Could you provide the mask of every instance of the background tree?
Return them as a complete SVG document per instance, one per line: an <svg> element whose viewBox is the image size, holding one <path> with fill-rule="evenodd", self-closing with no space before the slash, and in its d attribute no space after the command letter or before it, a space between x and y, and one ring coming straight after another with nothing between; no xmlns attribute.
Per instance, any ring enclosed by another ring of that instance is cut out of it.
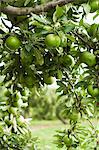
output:
<svg viewBox="0 0 99 150"><path fill-rule="evenodd" d="M24 114L26 114L28 116L34 118L32 119L47 120L51 120L56 119L56 112L55 114L56 106L57 98L56 89L54 88L50 88L46 86L43 87L38 89L35 88L37 87L32 88L32 91L30 95L29 94L28 103L29 103L27 108L25 110Z"/></svg>

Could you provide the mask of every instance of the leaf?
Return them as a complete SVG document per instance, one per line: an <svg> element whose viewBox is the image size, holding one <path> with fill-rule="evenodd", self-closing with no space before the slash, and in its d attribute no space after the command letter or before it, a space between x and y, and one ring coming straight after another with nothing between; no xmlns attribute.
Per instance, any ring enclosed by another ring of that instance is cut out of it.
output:
<svg viewBox="0 0 99 150"><path fill-rule="evenodd" d="M42 17L42 18L35 14L32 14L33 18L38 21L44 24L50 24L50 22L46 20Z"/></svg>
<svg viewBox="0 0 99 150"><path fill-rule="evenodd" d="M4 126L0 125L0 134L2 132L3 134L3 127Z"/></svg>
<svg viewBox="0 0 99 150"><path fill-rule="evenodd" d="M0 34L5 34L5 33L1 28L0 30Z"/></svg>
<svg viewBox="0 0 99 150"><path fill-rule="evenodd" d="M62 16L64 12L63 7L61 7L57 6L56 9L55 16L56 14L57 18L58 18Z"/></svg>
<svg viewBox="0 0 99 150"><path fill-rule="evenodd" d="M34 53L35 53L36 60L37 64L42 65L44 64L44 60L43 56L40 51L36 49Z"/></svg>
<svg viewBox="0 0 99 150"><path fill-rule="evenodd" d="M81 81L79 82L75 85L75 89L76 88L84 86L85 87L86 86L86 82L85 81Z"/></svg>
<svg viewBox="0 0 99 150"><path fill-rule="evenodd" d="M56 91L57 92L61 92L63 89L63 87L59 87Z"/></svg>
<svg viewBox="0 0 99 150"><path fill-rule="evenodd" d="M26 0L24 4L24 6L27 6L30 2L32 0Z"/></svg>
<svg viewBox="0 0 99 150"><path fill-rule="evenodd" d="M58 146L56 147L61 148L64 146L63 144L58 142Z"/></svg>
<svg viewBox="0 0 99 150"><path fill-rule="evenodd" d="M23 102L22 107L27 107L28 105L27 101L26 103L24 103Z"/></svg>
<svg viewBox="0 0 99 150"><path fill-rule="evenodd" d="M64 27L64 32L67 33L72 31L75 27L75 25L71 23L67 23Z"/></svg>
<svg viewBox="0 0 99 150"><path fill-rule="evenodd" d="M99 12L97 13L96 14L93 18L94 19L95 19L99 16Z"/></svg>
<svg viewBox="0 0 99 150"><path fill-rule="evenodd" d="M68 18L72 18L73 11L71 7L67 13L68 14Z"/></svg>
<svg viewBox="0 0 99 150"><path fill-rule="evenodd" d="M30 52L32 48L32 44L30 43L28 44L26 44L25 47L28 52Z"/></svg>
<svg viewBox="0 0 99 150"><path fill-rule="evenodd" d="M57 17L55 13L53 15L53 22L55 23L57 21Z"/></svg>
<svg viewBox="0 0 99 150"><path fill-rule="evenodd" d="M57 81L57 84L62 87L66 88L66 85L60 81Z"/></svg>
<svg viewBox="0 0 99 150"><path fill-rule="evenodd" d="M84 22L82 18L79 23L80 26L83 26Z"/></svg>
<svg viewBox="0 0 99 150"><path fill-rule="evenodd" d="M9 106L0 106L0 108L3 112L4 111L8 110Z"/></svg>
<svg viewBox="0 0 99 150"><path fill-rule="evenodd" d="M90 5L87 3L88 4L84 3L83 6L83 8L86 14L90 13Z"/></svg>
<svg viewBox="0 0 99 150"><path fill-rule="evenodd" d="M87 106L86 111L89 117L93 117L93 113L91 111L89 107L88 108Z"/></svg>
<svg viewBox="0 0 99 150"><path fill-rule="evenodd" d="M17 132L17 123L15 118L13 118L13 127L15 132Z"/></svg>
<svg viewBox="0 0 99 150"><path fill-rule="evenodd" d="M0 82L1 84L4 80L4 76L0 76Z"/></svg>
<svg viewBox="0 0 99 150"><path fill-rule="evenodd" d="M20 133L25 134L25 131L23 130L24 129L18 126L18 129Z"/></svg>
<svg viewBox="0 0 99 150"><path fill-rule="evenodd" d="M72 35L66 34L66 37L73 42L75 41L75 39Z"/></svg>

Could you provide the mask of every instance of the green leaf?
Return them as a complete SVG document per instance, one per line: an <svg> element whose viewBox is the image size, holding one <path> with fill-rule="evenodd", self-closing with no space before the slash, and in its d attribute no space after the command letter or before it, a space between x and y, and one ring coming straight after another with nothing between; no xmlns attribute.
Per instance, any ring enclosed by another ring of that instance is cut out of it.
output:
<svg viewBox="0 0 99 150"><path fill-rule="evenodd" d="M56 91L57 92L61 92L63 89L63 87L59 87Z"/></svg>
<svg viewBox="0 0 99 150"><path fill-rule="evenodd" d="M30 43L28 44L26 44L25 47L28 52L30 52L32 48L32 44Z"/></svg>
<svg viewBox="0 0 99 150"><path fill-rule="evenodd" d="M1 133L2 131L3 133L3 127L4 126L0 125L0 135Z"/></svg>
<svg viewBox="0 0 99 150"><path fill-rule="evenodd" d="M57 6L56 9L56 10L53 15L53 22L56 22L58 18L60 18L63 14L64 12L63 7L61 7Z"/></svg>
<svg viewBox="0 0 99 150"><path fill-rule="evenodd" d="M62 87L65 87L66 89L66 85L60 81L57 81L57 84Z"/></svg>
<svg viewBox="0 0 99 150"><path fill-rule="evenodd" d="M36 61L37 64L42 65L44 64L44 60L43 56L40 51L41 50L37 50L37 49L33 52L35 53Z"/></svg>
<svg viewBox="0 0 99 150"><path fill-rule="evenodd" d="M62 143L58 143L57 147L60 148L62 148L64 145Z"/></svg>
<svg viewBox="0 0 99 150"><path fill-rule="evenodd" d="M75 39L72 35L66 34L66 37L73 42L75 41Z"/></svg>
<svg viewBox="0 0 99 150"><path fill-rule="evenodd" d="M50 22L45 19L42 17L42 18L35 14L32 14L32 17L36 20L44 24L50 24Z"/></svg>
<svg viewBox="0 0 99 150"><path fill-rule="evenodd" d="M75 89L76 88L84 86L85 87L86 86L86 82L85 81L81 81L79 82L75 85Z"/></svg>
<svg viewBox="0 0 99 150"><path fill-rule="evenodd" d="M24 4L24 6L27 6L30 2L32 0L26 0Z"/></svg>
<svg viewBox="0 0 99 150"><path fill-rule="evenodd" d="M67 23L64 27L63 29L65 33L69 33L70 32L75 28L75 25L71 23Z"/></svg>
<svg viewBox="0 0 99 150"><path fill-rule="evenodd" d="M56 9L55 16L56 14L57 18L59 18L63 15L64 11L63 7L61 7L57 6Z"/></svg>
<svg viewBox="0 0 99 150"><path fill-rule="evenodd" d="M95 16L92 18L95 19L99 16L99 12L97 12Z"/></svg>
<svg viewBox="0 0 99 150"><path fill-rule="evenodd" d="M0 106L0 110L4 111L8 110L9 106Z"/></svg>

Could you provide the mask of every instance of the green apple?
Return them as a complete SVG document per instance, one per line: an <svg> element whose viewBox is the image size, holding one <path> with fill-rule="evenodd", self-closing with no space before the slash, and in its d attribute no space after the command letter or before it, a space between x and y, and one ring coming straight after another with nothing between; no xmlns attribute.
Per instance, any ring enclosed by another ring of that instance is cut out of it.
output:
<svg viewBox="0 0 99 150"><path fill-rule="evenodd" d="M94 54L87 51L83 51L85 52L80 53L80 57L79 55L80 59L81 62L86 64L91 67L92 65L93 67L96 63L96 56Z"/></svg>
<svg viewBox="0 0 99 150"><path fill-rule="evenodd" d="M22 97L23 96L26 96L27 93L25 89L24 88L21 92Z"/></svg>
<svg viewBox="0 0 99 150"><path fill-rule="evenodd" d="M45 76L44 81L45 83L49 85L52 84L53 84L54 80L54 77L50 76L49 77Z"/></svg>
<svg viewBox="0 0 99 150"><path fill-rule="evenodd" d="M71 140L67 135L63 137L63 141L66 145L67 147L71 146L72 142L72 138Z"/></svg>
<svg viewBox="0 0 99 150"><path fill-rule="evenodd" d="M62 71L58 69L57 72L57 79L60 79L61 80L63 76L63 75Z"/></svg>
<svg viewBox="0 0 99 150"><path fill-rule="evenodd" d="M10 97L11 96L11 92L8 90L4 92L4 94L6 97Z"/></svg>
<svg viewBox="0 0 99 150"><path fill-rule="evenodd" d="M59 36L54 34L48 34L45 39L45 43L47 47L59 47L61 42L61 40Z"/></svg>
<svg viewBox="0 0 99 150"><path fill-rule="evenodd" d="M70 55L64 55L63 58L63 63L67 65L71 65L72 64L72 60Z"/></svg>
<svg viewBox="0 0 99 150"><path fill-rule="evenodd" d="M80 118L80 113L76 111L73 111L75 112L71 112L73 113L69 115L69 119L75 122L79 120Z"/></svg>
<svg viewBox="0 0 99 150"><path fill-rule="evenodd" d="M70 55L64 55L63 58L63 62L64 66L74 66L74 58Z"/></svg>
<svg viewBox="0 0 99 150"><path fill-rule="evenodd" d="M94 89L93 85L89 85L87 89L88 92L91 96L95 97L99 95L99 88L98 88L95 87Z"/></svg>
<svg viewBox="0 0 99 150"><path fill-rule="evenodd" d="M20 40L15 36L10 36L6 39L5 43L8 48L12 50L15 50L19 48L21 44Z"/></svg>
<svg viewBox="0 0 99 150"><path fill-rule="evenodd" d="M95 11L99 10L99 0L90 0L89 3L91 8L91 12L95 12Z"/></svg>

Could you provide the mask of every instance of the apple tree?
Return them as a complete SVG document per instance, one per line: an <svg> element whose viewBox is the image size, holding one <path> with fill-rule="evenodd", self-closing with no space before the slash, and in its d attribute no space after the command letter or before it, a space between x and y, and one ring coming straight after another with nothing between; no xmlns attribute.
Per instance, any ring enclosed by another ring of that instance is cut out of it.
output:
<svg viewBox="0 0 99 150"><path fill-rule="evenodd" d="M31 143L30 132L27 127L26 123L22 123L23 118L22 115L23 110L27 105L27 97L31 92L33 87L39 88L46 84L51 85L55 76L58 86L57 92L59 92L57 112L62 112L63 117L69 119L69 126L66 126L66 129L58 132L56 136L56 142L59 148L65 147L65 149L70 150L80 149L84 150L95 149L99 148L99 139L98 135L99 131L94 122L91 122L91 118L98 119L99 103L99 29L99 24L94 22L94 21L99 15L99 0L59 0L55 1L37 0L22 0L24 1L16 0L1 0L1 4L0 9L1 9L0 40L1 44L0 53L0 73L3 78L3 80L0 86L5 87L5 91L0 98L0 113L2 114L0 120L0 149L25 149L28 143ZM91 13L93 14L93 23L86 23L86 17ZM89 122L89 126L86 126L86 120ZM32 149L35 148L32 144ZM85 124L82 123L82 119Z"/></svg>

